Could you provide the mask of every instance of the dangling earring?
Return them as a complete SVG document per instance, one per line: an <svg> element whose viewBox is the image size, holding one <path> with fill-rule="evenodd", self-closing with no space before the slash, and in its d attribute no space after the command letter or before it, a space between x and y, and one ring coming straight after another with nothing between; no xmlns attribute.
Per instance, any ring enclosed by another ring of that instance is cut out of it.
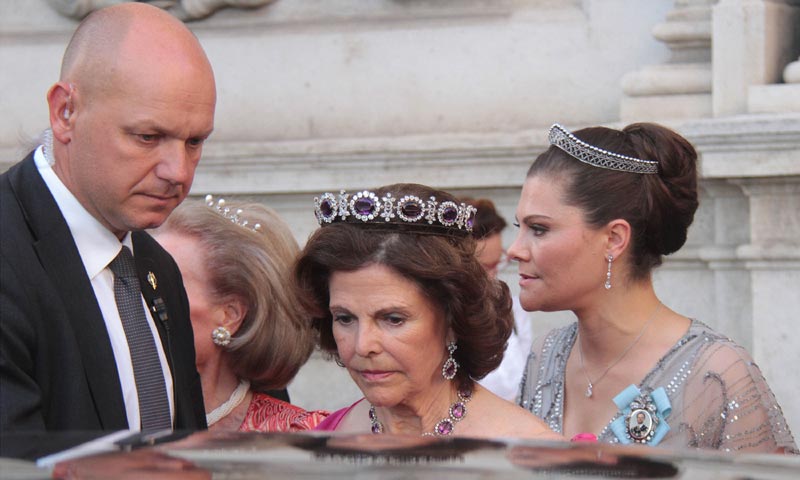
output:
<svg viewBox="0 0 800 480"><path fill-rule="evenodd" d="M449 354L448 359L444 363L442 367L442 376L447 380L452 380L455 376L459 366L453 356L454 351L458 348L455 342L449 342L447 347Z"/></svg>
<svg viewBox="0 0 800 480"><path fill-rule="evenodd" d="M219 326L213 330L211 335L213 343L218 346L224 347L230 344L231 340L231 333L228 329L223 326Z"/></svg>
<svg viewBox="0 0 800 480"><path fill-rule="evenodd" d="M334 358L335 363L340 367L345 367L345 366L341 359L340 359L337 354Z"/></svg>
<svg viewBox="0 0 800 480"><path fill-rule="evenodd" d="M611 289L611 272L613 257L612 255L608 255L607 258L608 263L605 283L604 284L605 289Z"/></svg>

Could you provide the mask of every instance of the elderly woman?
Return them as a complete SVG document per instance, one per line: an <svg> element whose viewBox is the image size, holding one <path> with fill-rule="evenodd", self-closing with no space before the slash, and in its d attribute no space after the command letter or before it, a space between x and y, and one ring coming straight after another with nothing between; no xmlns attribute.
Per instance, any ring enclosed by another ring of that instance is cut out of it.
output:
<svg viewBox="0 0 800 480"><path fill-rule="evenodd" d="M521 405L544 419L551 428L566 435L594 434L601 442L756 452L797 452L797 447L774 396L749 354L739 345L695 319L687 318L664 305L655 293L651 273L664 257L682 248L698 205L697 156L691 144L672 130L653 124L633 124L620 131L602 127L586 128L573 133L556 124L549 131L550 146L530 167L517 208L518 236L508 250L508 256L519 263L520 304L528 311L572 310L578 322L552 331L535 342L521 386Z"/></svg>
<svg viewBox="0 0 800 480"><path fill-rule="evenodd" d="M347 370L366 398L329 416L317 429L344 432L509 437L554 438L553 434L538 418L521 408L492 394L475 382L499 365L512 327L511 300L507 286L489 277L475 257L475 242L470 235L475 208L456 202L453 196L421 185L397 184L351 194L325 194L316 200L316 215L322 227L312 234L299 258L295 270L296 280L319 335L320 348L332 354Z"/></svg>
<svg viewBox="0 0 800 480"><path fill-rule="evenodd" d="M328 412L309 412L267 394L264 390L284 388L308 358L313 348L313 336L296 304L291 286L286 284L299 248L286 223L271 209L255 203L215 202L209 196L206 203L182 204L153 235L175 259L181 271L189 300L196 353L196 364L200 374L209 429L249 431L295 431L314 428Z"/></svg>

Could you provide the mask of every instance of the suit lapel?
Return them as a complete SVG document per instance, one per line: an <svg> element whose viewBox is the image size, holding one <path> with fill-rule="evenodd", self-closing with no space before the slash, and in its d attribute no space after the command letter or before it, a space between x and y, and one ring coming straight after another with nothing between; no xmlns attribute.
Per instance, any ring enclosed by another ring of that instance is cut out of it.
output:
<svg viewBox="0 0 800 480"><path fill-rule="evenodd" d="M37 171L30 155L15 175L16 181L12 180L12 185L36 240L33 245L40 259L42 266L60 297L80 349L84 371L103 429L123 429L128 427L117 369L106 327L91 285L68 227L55 201Z"/></svg>

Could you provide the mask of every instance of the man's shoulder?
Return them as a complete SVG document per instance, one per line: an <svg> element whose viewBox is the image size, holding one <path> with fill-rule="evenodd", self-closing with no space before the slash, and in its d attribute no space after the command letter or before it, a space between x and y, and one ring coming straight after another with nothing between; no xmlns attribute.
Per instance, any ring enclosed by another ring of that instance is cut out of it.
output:
<svg viewBox="0 0 800 480"><path fill-rule="evenodd" d="M21 167L24 162L24 160L13 165L5 171L0 174L0 194L3 198L0 202L0 209L5 212L13 208L17 205L17 201L11 201L12 198L16 196L15 191L17 189L12 187L12 183L19 183L17 179Z"/></svg>
<svg viewBox="0 0 800 480"><path fill-rule="evenodd" d="M171 255L146 231L136 231L131 233L134 251L134 256L137 260L137 267L141 269L150 270L157 276L168 282L171 288L180 286L181 291L183 288L182 279L179 268Z"/></svg>
<svg viewBox="0 0 800 480"><path fill-rule="evenodd" d="M18 248L20 242L28 230L23 227L29 214L25 209L22 198L19 197L20 189L26 189L31 188L30 182L26 182L20 171L24 166L25 160L14 165L0 175L0 222L2 226L2 232L0 244L4 253L7 248Z"/></svg>
<svg viewBox="0 0 800 480"><path fill-rule="evenodd" d="M142 255L146 257L160 261L167 261L170 267L174 264L174 260L168 252L146 231L133 231L131 234L135 255Z"/></svg>
<svg viewBox="0 0 800 480"><path fill-rule="evenodd" d="M45 200L46 196L42 195L41 188L47 189L44 182L38 172L31 152L26 158L15 164L0 175L0 211L2 211L2 222L4 226L17 222L29 217L39 211L49 211L53 209Z"/></svg>
<svg viewBox="0 0 800 480"><path fill-rule="evenodd" d="M30 173L31 169L35 170L36 166L33 158L34 156L34 151L30 151L26 157L11 166L0 174L0 179L3 179L0 183L0 188L5 189L9 187L9 183L20 176Z"/></svg>

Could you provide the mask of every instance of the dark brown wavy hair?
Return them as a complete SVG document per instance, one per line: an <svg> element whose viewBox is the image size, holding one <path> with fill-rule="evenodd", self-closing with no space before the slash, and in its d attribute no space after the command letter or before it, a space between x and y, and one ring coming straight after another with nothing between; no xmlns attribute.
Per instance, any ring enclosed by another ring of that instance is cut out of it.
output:
<svg viewBox="0 0 800 480"><path fill-rule="evenodd" d="M384 265L416 284L424 295L444 312L447 324L454 331L458 348L453 355L460 366L457 376L462 383L482 378L500 364L513 325L512 302L507 285L489 277L475 257L475 240L469 236L463 238L371 229L348 223L333 223L320 228L312 234L301 253L295 267L295 277L298 294L318 334L320 348L334 357L338 357L337 348L332 331L332 317L329 310L329 281L332 274L338 271L352 272L371 265ZM379 198L389 191L398 198L404 195L415 195L421 198L436 197L437 201L456 200L451 194L422 185L414 184L395 184L374 189Z"/></svg>

